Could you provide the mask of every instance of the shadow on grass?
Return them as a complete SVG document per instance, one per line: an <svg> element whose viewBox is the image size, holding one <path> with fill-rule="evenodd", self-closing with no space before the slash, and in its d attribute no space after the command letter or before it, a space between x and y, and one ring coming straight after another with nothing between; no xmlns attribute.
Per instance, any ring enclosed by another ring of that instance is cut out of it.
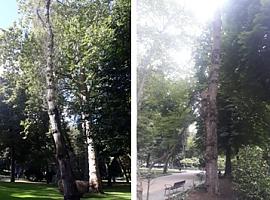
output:
<svg viewBox="0 0 270 200"><path fill-rule="evenodd" d="M51 187L48 186L43 184L29 183L11 183L1 182L0 185L0 199L6 200L25 199L34 199L51 200L55 199L58 200L62 199L62 196L58 193L57 188Z"/></svg>
<svg viewBox="0 0 270 200"><path fill-rule="evenodd" d="M101 199L112 200L130 200L131 198L130 185L114 185L116 186L104 188L105 194L86 194L83 199L88 200L88 199L95 200Z"/></svg>
<svg viewBox="0 0 270 200"><path fill-rule="evenodd" d="M21 199L34 200L34 199L39 200L62 200L63 196L59 194L58 189L55 187L51 185L40 184L34 183L14 183L0 182L0 199L3 200L17 200ZM97 200L101 199L112 200L127 200L131 199L130 189L130 185L125 185L117 186L117 185L111 188L104 188L105 194L86 194L84 198L81 199L85 200Z"/></svg>

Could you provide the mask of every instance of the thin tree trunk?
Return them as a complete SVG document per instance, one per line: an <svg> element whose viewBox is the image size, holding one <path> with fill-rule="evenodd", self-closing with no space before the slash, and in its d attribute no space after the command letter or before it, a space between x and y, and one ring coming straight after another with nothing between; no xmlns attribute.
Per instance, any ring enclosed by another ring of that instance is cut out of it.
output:
<svg viewBox="0 0 270 200"><path fill-rule="evenodd" d="M10 182L15 182L15 151L13 146L9 149L11 150L10 155L10 162L11 160L10 168L11 172L10 173Z"/></svg>
<svg viewBox="0 0 270 200"><path fill-rule="evenodd" d="M226 149L226 154L225 169L225 173L224 175L228 177L232 176L231 175L232 169L231 164L232 166L231 161L231 148L230 144L227 144Z"/></svg>
<svg viewBox="0 0 270 200"><path fill-rule="evenodd" d="M221 21L220 12L217 10L213 24L213 42L212 57L211 61L212 63L209 74L209 81L208 90L206 94L206 99L207 101L205 110L206 110L205 122L206 132L206 149L205 153L206 167L206 182L207 192L210 194L218 194L218 178L217 169L218 171L217 162L218 155L217 148L217 112L216 99L218 87L218 82L220 62L220 55L221 25Z"/></svg>
<svg viewBox="0 0 270 200"><path fill-rule="evenodd" d="M119 157L115 158L117 159L123 172L126 179L126 183L129 183L129 176L127 175L127 171L125 166L123 164L120 158Z"/></svg>
<svg viewBox="0 0 270 200"><path fill-rule="evenodd" d="M46 54L47 59L46 62L46 75L47 93L48 113L50 121L50 131L52 132L55 144L56 152L56 156L59 164L61 176L63 183L64 196L64 200L79 200L80 198L77 189L71 166L69 157L68 152L65 145L63 135L61 132L61 121L59 113L57 106L55 94L55 74L53 66L53 34L52 28L50 20L50 6L51 2L50 0L46 0L46 4L45 25L47 33L47 41L46 45L47 49Z"/></svg>
<svg viewBox="0 0 270 200"><path fill-rule="evenodd" d="M151 154L149 152L147 155L146 166L146 168L149 168L150 164L150 158Z"/></svg>

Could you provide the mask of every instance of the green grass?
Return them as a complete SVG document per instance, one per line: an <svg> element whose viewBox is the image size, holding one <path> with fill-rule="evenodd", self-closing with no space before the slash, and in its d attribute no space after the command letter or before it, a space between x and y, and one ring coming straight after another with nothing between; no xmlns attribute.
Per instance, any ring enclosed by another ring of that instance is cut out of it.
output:
<svg viewBox="0 0 270 200"><path fill-rule="evenodd" d="M44 184L28 183L14 183L0 182L0 199L3 200L62 200L63 196L59 193L57 188L56 187ZM126 185L122 184L124 185L116 185L110 188L104 188L105 194L86 194L84 198L81 199L85 200L99 200L103 199L110 200L131 200L130 185Z"/></svg>

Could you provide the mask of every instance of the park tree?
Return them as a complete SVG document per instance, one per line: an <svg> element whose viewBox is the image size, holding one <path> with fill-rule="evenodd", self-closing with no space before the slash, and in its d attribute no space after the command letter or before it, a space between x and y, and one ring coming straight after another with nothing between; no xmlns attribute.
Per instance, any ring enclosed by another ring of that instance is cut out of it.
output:
<svg viewBox="0 0 270 200"><path fill-rule="evenodd" d="M7 151L10 165L10 181L15 183L15 164L18 163L20 157L26 157L22 154L26 151L22 151L26 144L21 133L24 130L20 123L26 117L22 113L23 109L25 105L25 100L22 89L19 94L21 99L8 99L9 96L3 97L2 95L0 102L1 106L0 119L0 124L1 130L0 134L1 140L1 152ZM1 86L2 88L6 86L5 81L1 82Z"/></svg>
<svg viewBox="0 0 270 200"><path fill-rule="evenodd" d="M223 25L222 46L221 50L222 60L220 69L219 90L217 95L218 115L217 133L219 153L224 153L226 157L225 175L231 175L231 160L233 156L237 154L242 145L258 145L265 148L268 140L268 105L269 99L266 85L269 75L265 67L268 62L268 40L267 38L269 26L266 22L268 18L269 2L251 1L229 2L227 7L224 11ZM207 39L206 33L205 36L201 41L201 46L197 50L196 58L197 62L197 67L198 89L205 87L209 73L207 66L209 66L211 61L210 54L211 41ZM204 145L204 125L200 122L198 132L198 143ZM197 119L200 121L200 114Z"/></svg>
<svg viewBox="0 0 270 200"><path fill-rule="evenodd" d="M69 156L64 142L63 135L61 128L61 120L59 111L57 106L56 97L56 90L55 69L53 61L53 57L54 39L53 30L50 17L50 13L51 1L47 0L45 6L45 21L40 16L40 18L44 24L44 27L46 34L45 52L44 52L46 59L46 79L47 91L46 98L48 106L48 113L50 120L50 131L53 135L54 140L56 149L56 155L58 162L63 183L64 193L64 199L69 200L73 200L80 199L77 189L74 177L72 170Z"/></svg>
<svg viewBox="0 0 270 200"><path fill-rule="evenodd" d="M11 126L17 130L17 134L9 138L13 140L13 142L15 149L15 156L14 163L22 169L26 169L34 165L42 169L50 163L54 162L52 147L51 143L52 139L48 134L48 118L44 109L43 94L41 87L38 80L39 76L34 72L30 66L37 63L35 59L38 55L38 45L32 37L28 37L27 33L23 32L18 25L15 25L2 32L1 37L1 66L3 66L3 72L1 76L1 101L3 104L2 108L8 108L9 114L2 113L3 125L6 125L10 122L3 120L8 116L8 118L13 119ZM3 140L3 145L5 146L11 143ZM30 53L29 49L33 49L35 53ZM39 160L39 164L37 164L37 157Z"/></svg>
<svg viewBox="0 0 270 200"><path fill-rule="evenodd" d="M172 72L178 75L184 71L186 72L185 68L178 65L171 55L172 51L179 51L190 44L190 38L184 27L191 21L191 16L182 4L172 1L163 1L149 0L147 1L138 1L138 14L140 17L137 22L138 52L138 64L137 68L138 74L138 84L137 88L138 100L138 107L140 110L140 102L143 98L144 88L148 78L152 72L158 69L168 74L172 74Z"/></svg>
<svg viewBox="0 0 270 200"><path fill-rule="evenodd" d="M46 99L47 81L44 74L49 75L43 67L48 63L53 63L54 87L55 92L54 99L57 104L59 119L58 123L61 123L62 141L73 163L79 155L74 154L77 145L70 134L75 133L79 130L84 143L91 154L84 165L89 165L90 171L83 166L77 166L75 171L82 171L77 168L83 168L83 175L89 173L90 190L102 191L98 170L98 161L113 156L121 161L125 156L130 157L130 38L130 1L125 0L112 3L107 1L95 2L76 1L62 2L51 1L49 20L52 29L47 25L46 4L42 1L22 1L18 2L23 16L20 26L16 28L17 40L12 43L6 38L4 42L12 47L10 52L16 53L17 57L12 55L3 47L3 53L8 52L4 60L17 61L9 70L12 77L17 69L17 75L13 83L25 85L27 96L26 106L24 110L27 119L22 120L23 135L31 141L36 127L43 128L39 135L43 133L47 141L52 138L48 137L48 122L44 114L49 108ZM48 47L43 43L50 44L51 33L53 37L52 59L48 62ZM121 164L127 168L128 161ZM87 154L86 149L78 154ZM77 131L69 131L76 126ZM13 36L11 32L7 36ZM34 119L38 117L40 121Z"/></svg>
<svg viewBox="0 0 270 200"><path fill-rule="evenodd" d="M137 36L138 40L137 47L138 47L137 66L138 78L137 93L138 115L144 110L141 110L145 95L146 88L149 87L149 82L153 74L154 74L158 71L162 74L174 76L174 74L176 79L180 77L176 76L180 74L186 69L179 67L178 63L173 59L172 52L176 52L182 48L190 40L184 27L190 22L190 16L183 5L180 3L172 1L162 1L151 0L147 1L138 1L137 9L139 17L137 23ZM138 121L138 138L142 137L146 137L147 132L142 135L141 129L145 122ZM149 136L149 141L151 141L151 136ZM136 177L140 177L139 173ZM147 127L147 120L145 124ZM140 149L138 149L139 153ZM138 193L139 196L140 191Z"/></svg>
<svg viewBox="0 0 270 200"><path fill-rule="evenodd" d="M192 113L190 105L190 87L187 85L185 80L172 80L168 79L161 73L154 73L151 77L145 90L147 93L142 102L142 110L139 114L138 119L138 136L139 140L138 144L139 160L146 161L147 166L151 168L153 167L155 163L161 162L165 162L164 171L166 174L168 162L171 158L182 150L182 146L188 126L193 122ZM159 90L155 89L159 87Z"/></svg>
<svg viewBox="0 0 270 200"><path fill-rule="evenodd" d="M90 187L97 191L102 191L97 166L97 161L99 157L129 154L130 150L130 21L130 1L117 1L112 7L106 2L93 2L83 3L78 1L73 3L67 8L60 5L59 9L65 8L66 12L59 11L56 22L58 30L57 41L66 41L58 44L59 63L58 72L61 82L62 92L66 99L64 105L67 109L69 115L78 119L78 127L80 127L86 141L91 161L89 167ZM66 13L69 13L70 18L64 25L62 22L66 17Z"/></svg>
<svg viewBox="0 0 270 200"><path fill-rule="evenodd" d="M217 148L217 106L216 102L218 86L219 77L220 59L221 32L221 17L219 11L216 12L215 18L213 22L213 45L211 59L211 66L209 70L209 81L207 90L202 94L203 108L205 114L205 118L206 138L205 136L206 141L205 143L206 149L205 153L206 169L206 183L207 191L211 194L218 194L218 186L217 163L217 159L218 155Z"/></svg>

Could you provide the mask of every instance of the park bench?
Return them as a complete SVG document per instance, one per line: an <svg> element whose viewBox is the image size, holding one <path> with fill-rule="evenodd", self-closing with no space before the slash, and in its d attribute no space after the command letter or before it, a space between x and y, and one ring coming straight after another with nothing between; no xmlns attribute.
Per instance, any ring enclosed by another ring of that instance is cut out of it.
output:
<svg viewBox="0 0 270 200"><path fill-rule="evenodd" d="M184 179L183 181L175 182L174 185L165 184L165 188L164 195L166 200L172 199L176 199L174 198L178 196L184 191L184 186L186 181Z"/></svg>

